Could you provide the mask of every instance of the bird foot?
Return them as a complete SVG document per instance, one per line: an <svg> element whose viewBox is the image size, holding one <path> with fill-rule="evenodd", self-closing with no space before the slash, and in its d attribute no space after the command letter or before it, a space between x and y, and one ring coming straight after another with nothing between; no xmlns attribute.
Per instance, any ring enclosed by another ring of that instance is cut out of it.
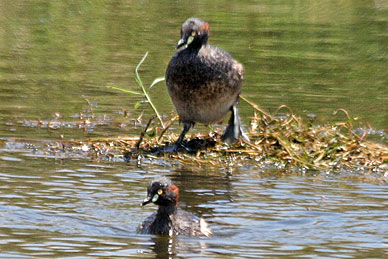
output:
<svg viewBox="0 0 388 259"><path fill-rule="evenodd" d="M166 153L177 153L180 151L185 151L191 153L194 151L183 143L177 143L177 142L172 145L168 145L161 147L157 148L156 151L152 152L156 155L162 155Z"/></svg>

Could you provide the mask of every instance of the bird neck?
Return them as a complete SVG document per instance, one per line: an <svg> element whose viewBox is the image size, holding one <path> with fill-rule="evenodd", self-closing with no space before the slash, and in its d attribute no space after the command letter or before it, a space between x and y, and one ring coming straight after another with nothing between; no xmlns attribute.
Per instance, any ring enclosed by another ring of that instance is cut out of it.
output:
<svg viewBox="0 0 388 259"><path fill-rule="evenodd" d="M197 53L199 52L202 47L206 47L207 43L193 43L189 45L188 45L186 49L189 51L193 51Z"/></svg>
<svg viewBox="0 0 388 259"><path fill-rule="evenodd" d="M163 216L169 216L174 213L176 212L177 208L175 205L170 205L172 206L159 206L157 213L158 215Z"/></svg>

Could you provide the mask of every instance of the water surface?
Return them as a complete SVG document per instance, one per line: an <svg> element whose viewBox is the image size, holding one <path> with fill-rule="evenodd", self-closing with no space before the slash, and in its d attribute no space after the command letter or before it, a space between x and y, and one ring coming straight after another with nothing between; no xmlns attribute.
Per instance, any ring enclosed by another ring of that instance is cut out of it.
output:
<svg viewBox="0 0 388 259"><path fill-rule="evenodd" d="M274 170L222 170L218 171L184 167L167 168L159 165L144 163L139 167L122 163L92 163L88 161L43 159L34 156L29 152L13 153L1 149L0 198L0 257L21 257L27 255L37 257L80 256L84 258L100 256L121 257L141 257L172 256L220 258L231 257L266 257L287 256L358 257L381 258L387 256L388 236L388 212L387 179L383 177L327 174L299 174ZM139 207L145 196L147 183L158 175L168 175L180 188L180 207L205 218L213 229L214 237L210 239L181 237L171 238L136 234L137 225L156 209L154 205Z"/></svg>
<svg viewBox="0 0 388 259"><path fill-rule="evenodd" d="M125 108L133 116L141 114L142 110L133 110L134 103L141 98L105 88L110 85L139 91L134 78L134 70L144 53L149 51L149 55L140 72L147 86L157 77L164 76L165 70L179 37L180 25L190 16L202 17L210 23L210 43L228 51L245 66L245 80L243 94L266 110L273 111L284 103L300 115L316 114L319 123L346 119L343 113L333 116L333 111L343 107L353 116L377 129L386 129L388 124L388 71L387 67L388 55L388 14L387 1L348 1L340 3L331 1L241 1L232 3L221 1L198 1L194 4L184 1L114 1L82 2L23 1L11 2L0 3L0 119L9 125L0 124L2 134L18 136L22 134L36 136L37 132L22 131L15 133L13 125L19 125L22 119L51 119L56 112L62 115L64 120L71 120L91 104L95 115L107 115L122 119L121 113ZM164 84L162 83L151 90L151 96L162 113L168 114L173 108ZM250 106L242 101L241 106L244 121L248 122L253 111ZM144 105L148 116L151 111Z"/></svg>
<svg viewBox="0 0 388 259"><path fill-rule="evenodd" d="M347 119L344 113L333 116L333 111L342 107L362 123L354 126L369 127L376 140L387 144L386 130L388 123L388 4L386 0L364 1L211 1L43 1L0 1L0 257L10 258L75 257L81 258L112 257L154 258L179 257L231 258L296 256L315 257L357 257L380 258L388 256L388 217L387 173L329 172L295 172L269 168L203 168L150 160L133 163L94 161L79 154L60 156L39 152L36 147L46 142L97 137L137 136L142 128L136 119L142 114L143 123L151 117L149 106L133 107L142 97L125 94L106 87L113 86L139 91L134 78L134 69L146 51L150 52L140 71L144 84L149 85L155 77L163 76L177 41L182 22L190 16L202 17L210 23L210 43L228 51L245 66L243 95L271 113L284 104L303 117L315 115L319 124ZM213 229L214 239L204 239L181 237L171 238L136 234L136 226L155 210L155 206L140 207L148 181L157 175L168 175L181 189L181 207L205 218ZM164 84L160 83L150 91L151 97L162 114L169 115L173 108ZM247 125L254 111L247 103L241 102L240 109L244 121ZM210 129L198 125L197 131L205 132ZM177 122L172 128L178 131L180 127Z"/></svg>

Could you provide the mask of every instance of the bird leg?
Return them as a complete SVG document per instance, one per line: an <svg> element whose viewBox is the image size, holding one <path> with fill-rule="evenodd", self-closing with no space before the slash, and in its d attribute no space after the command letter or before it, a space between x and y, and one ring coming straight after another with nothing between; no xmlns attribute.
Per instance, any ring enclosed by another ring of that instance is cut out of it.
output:
<svg viewBox="0 0 388 259"><path fill-rule="evenodd" d="M178 152L179 148L182 147L188 151L189 152L192 150L183 145L183 140L186 134L190 129L190 128L194 126L194 123L192 122L183 122L183 129L178 139L172 146L168 146L163 149L164 153L165 152L175 153Z"/></svg>
<svg viewBox="0 0 388 259"><path fill-rule="evenodd" d="M250 141L248 137L243 130L241 126L241 123L240 118L238 112L237 104L234 104L231 108L231 116L229 120L228 125L226 128L224 133L221 138L222 140L223 141L230 144L238 140L240 138L238 137L243 137L246 141Z"/></svg>

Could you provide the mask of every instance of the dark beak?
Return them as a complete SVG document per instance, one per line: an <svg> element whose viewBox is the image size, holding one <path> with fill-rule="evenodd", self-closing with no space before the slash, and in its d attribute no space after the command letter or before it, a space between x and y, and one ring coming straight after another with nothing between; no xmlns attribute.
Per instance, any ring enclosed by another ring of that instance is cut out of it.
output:
<svg viewBox="0 0 388 259"><path fill-rule="evenodd" d="M176 46L176 49L178 49L185 45L187 41L183 38L179 40Z"/></svg>
<svg viewBox="0 0 388 259"><path fill-rule="evenodd" d="M143 202L142 201L141 206L145 206L147 204L152 202L152 197L148 197L146 198L145 198Z"/></svg>
<svg viewBox="0 0 388 259"><path fill-rule="evenodd" d="M147 204L152 202L154 203L159 199L159 195L158 194L154 194L154 195L152 198L151 196L147 196L147 199L146 197L141 205L142 206L146 205Z"/></svg>

